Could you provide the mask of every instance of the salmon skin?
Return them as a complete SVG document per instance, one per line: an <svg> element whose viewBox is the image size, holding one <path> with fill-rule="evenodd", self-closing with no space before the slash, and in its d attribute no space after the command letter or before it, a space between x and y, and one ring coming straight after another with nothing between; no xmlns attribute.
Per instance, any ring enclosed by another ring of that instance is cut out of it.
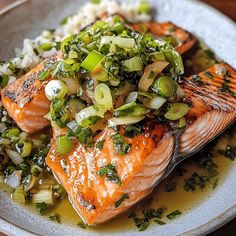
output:
<svg viewBox="0 0 236 236"><path fill-rule="evenodd" d="M186 100L191 106L190 111L187 117L187 128L176 131L170 129L168 126L158 124L153 121L149 121L144 124L144 133L133 138L123 138L127 143L131 145L129 153L125 155L120 155L116 152L112 138L112 135L118 132L110 128L106 128L96 142L104 140L104 144L102 150L97 149L95 143L95 148L87 148L83 145L76 142L73 149L69 154L60 156L57 153L54 139L51 143L51 148L46 159L46 163L66 190L75 209L87 225L94 225L102 223L110 219L123 212L138 202L152 192L159 182L169 174L176 164L201 148L218 135L236 119L236 99L234 95L236 91L236 71L226 64L219 64L200 74L183 80L181 87L185 91ZM220 68L228 72L225 74L218 74ZM111 174L113 174L116 178L112 178ZM225 82L228 85L226 90Z"/></svg>
<svg viewBox="0 0 236 236"><path fill-rule="evenodd" d="M149 22L147 23L143 23L135 24L131 25L132 28L137 31L142 33L147 31L152 33L155 36L164 38L170 36L174 38L176 40L175 45L176 50L181 54L183 54L190 50L195 44L197 41L195 37L189 32L185 30L170 22L158 23L160 22Z"/></svg>

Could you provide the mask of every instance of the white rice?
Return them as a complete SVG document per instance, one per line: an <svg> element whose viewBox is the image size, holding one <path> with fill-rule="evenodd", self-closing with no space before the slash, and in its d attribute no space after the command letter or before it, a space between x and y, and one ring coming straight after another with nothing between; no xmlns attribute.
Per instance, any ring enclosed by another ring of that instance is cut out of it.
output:
<svg viewBox="0 0 236 236"><path fill-rule="evenodd" d="M23 50L16 50L18 56L10 61L15 65L16 68L22 69L26 72L37 65L40 61L51 56L57 52L55 47L48 51L43 51L39 49L39 46L46 43L51 43L60 42L66 37L78 33L80 29L90 24L96 20L96 18L107 12L110 14L119 13L125 16L127 20L132 22L145 21L150 21L151 17L149 14L140 14L138 10L138 2L134 3L134 4L129 1L124 1L120 4L113 0L101 0L100 4L87 3L79 9L78 13L68 18L67 23L57 29L53 33L49 31L43 31L42 34L37 37L33 40L29 39L25 39L23 45ZM0 64L0 76L7 75L5 76L10 76L9 83L13 82L17 77L9 68L9 62L4 64ZM38 52L38 56L35 50L36 48Z"/></svg>

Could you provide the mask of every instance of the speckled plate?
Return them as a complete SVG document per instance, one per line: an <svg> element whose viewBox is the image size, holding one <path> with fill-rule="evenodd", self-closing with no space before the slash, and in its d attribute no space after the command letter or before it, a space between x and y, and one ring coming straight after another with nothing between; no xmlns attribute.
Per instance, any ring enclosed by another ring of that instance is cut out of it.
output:
<svg viewBox="0 0 236 236"><path fill-rule="evenodd" d="M236 68L236 28L235 24L223 15L209 7L199 2L190 0L152 0L151 2L157 11L157 19L161 21L170 20L195 34L214 50L218 56ZM18 3L0 12L0 58L5 59L14 56L14 47L21 47L23 39L27 37L34 37L44 29L55 27L62 18L75 12L86 1L78 0L55 0L51 1L45 0L20 0ZM161 227L152 227L141 234L144 235L204 235L218 228L232 219L236 216L236 190L235 186L236 174L236 165L234 164L227 174L227 176L217 190L208 197L199 205L194 207L177 219ZM14 204L8 196L0 191L0 231L7 233L9 235L70 235L105 235L108 233L94 231L90 232L69 226L54 224L37 215L35 215L23 208ZM108 234L111 235L139 235L142 233L129 230L125 232L117 231Z"/></svg>

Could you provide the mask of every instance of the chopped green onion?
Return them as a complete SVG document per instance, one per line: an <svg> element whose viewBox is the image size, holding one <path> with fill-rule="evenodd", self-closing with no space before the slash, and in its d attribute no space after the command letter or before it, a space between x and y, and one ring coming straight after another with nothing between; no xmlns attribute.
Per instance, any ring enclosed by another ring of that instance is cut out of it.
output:
<svg viewBox="0 0 236 236"><path fill-rule="evenodd" d="M51 100L57 99L64 98L68 91L68 89L64 82L63 82L60 80L52 80L46 85L45 89L45 93L48 99Z"/></svg>
<svg viewBox="0 0 236 236"><path fill-rule="evenodd" d="M111 128L112 126L125 125L134 124L139 122L143 120L146 117L144 116L126 116L118 118L114 117L108 120L108 124Z"/></svg>
<svg viewBox="0 0 236 236"><path fill-rule="evenodd" d="M106 179L109 181L115 182L116 184L120 186L122 184L120 179L117 173L117 171L114 165L113 164L110 164L100 167L100 169L98 173L101 177L106 176Z"/></svg>
<svg viewBox="0 0 236 236"><path fill-rule="evenodd" d="M101 39L101 45L107 44L111 44L116 45L122 48L129 49L133 49L135 46L135 40L132 38L127 38L116 36L103 36Z"/></svg>
<svg viewBox="0 0 236 236"><path fill-rule="evenodd" d="M32 149L32 143L30 141L22 140L20 141L16 144L16 148L19 153L20 153L22 158L24 158L30 156Z"/></svg>
<svg viewBox="0 0 236 236"><path fill-rule="evenodd" d="M152 90L158 94L163 97L171 97L175 95L176 94L176 90L177 88L175 83L174 80L173 80L167 76L161 76L156 79L155 80L152 87Z"/></svg>
<svg viewBox="0 0 236 236"><path fill-rule="evenodd" d="M44 202L45 204L49 205L53 205L54 203L53 197L53 193L51 189L43 189L45 190L41 190L35 194L33 194L32 198L32 202L35 204Z"/></svg>
<svg viewBox="0 0 236 236"><path fill-rule="evenodd" d="M44 51L48 51L52 49L52 44L50 43L43 43L45 44L41 44L39 47L39 49L43 50Z"/></svg>
<svg viewBox="0 0 236 236"><path fill-rule="evenodd" d="M123 62L123 65L124 71L131 72L138 71L142 71L143 69L143 64L142 60L140 56L135 56L135 57L128 59Z"/></svg>
<svg viewBox="0 0 236 236"><path fill-rule="evenodd" d="M189 109L189 107L184 103L175 103L171 105L167 113L164 115L166 119L171 120L177 120L184 116L188 113Z"/></svg>
<svg viewBox="0 0 236 236"><path fill-rule="evenodd" d="M17 128L12 128L7 130L3 133L2 133L1 137L4 138L10 139L12 142L17 142L19 140L20 130Z"/></svg>
<svg viewBox="0 0 236 236"><path fill-rule="evenodd" d="M34 177L39 177L43 170L42 168L36 165L33 165L31 168L31 172Z"/></svg>
<svg viewBox="0 0 236 236"><path fill-rule="evenodd" d="M54 195L55 193L57 196L58 197L61 199L63 199L65 197L66 193L65 189L60 185L58 184L59 185L54 185L53 188Z"/></svg>
<svg viewBox="0 0 236 236"><path fill-rule="evenodd" d="M86 125L88 121L89 118L94 117L103 117L105 112L103 108L98 106L94 106L96 105L88 107L87 107L82 110L78 113L76 115L76 121L78 124L79 125L83 127L87 127Z"/></svg>
<svg viewBox="0 0 236 236"><path fill-rule="evenodd" d="M143 105L144 103L145 107L152 109L159 109L166 101L166 99L162 97L158 96L150 99L146 98L143 101Z"/></svg>
<svg viewBox="0 0 236 236"><path fill-rule="evenodd" d="M87 70L89 71L93 71L103 60L106 57L99 52L95 50L94 50L88 54L88 55L81 64L81 68L82 67Z"/></svg>
<svg viewBox="0 0 236 236"><path fill-rule="evenodd" d="M94 94L94 98L97 104L103 106L104 106L105 109L108 110L112 109L113 105L112 97L110 89L106 84L102 83L96 87Z"/></svg>
<svg viewBox="0 0 236 236"><path fill-rule="evenodd" d="M136 102L138 98L138 92L132 92L130 93L129 93L128 97L126 99L125 103L129 103Z"/></svg>
<svg viewBox="0 0 236 236"><path fill-rule="evenodd" d="M57 151L59 155L63 155L68 153L72 150L73 146L73 140L68 137L67 135L61 135L56 138L56 143Z"/></svg>
<svg viewBox="0 0 236 236"><path fill-rule="evenodd" d="M94 4L99 4L101 1L102 0L89 0Z"/></svg>
<svg viewBox="0 0 236 236"><path fill-rule="evenodd" d="M77 59L78 57L78 53L74 51L70 51L68 57L71 59Z"/></svg>
<svg viewBox="0 0 236 236"><path fill-rule="evenodd" d="M19 204L25 204L25 194L23 185L19 185L21 186L17 187L12 195L12 197L13 201Z"/></svg>
<svg viewBox="0 0 236 236"><path fill-rule="evenodd" d="M96 148L98 148L100 150L104 149L103 148L103 147L105 140L104 139L99 141L96 143Z"/></svg>
<svg viewBox="0 0 236 236"><path fill-rule="evenodd" d="M164 54L162 53L164 52L153 52L155 53L151 53L150 55L154 62L155 61L165 61L166 59Z"/></svg>
<svg viewBox="0 0 236 236"><path fill-rule="evenodd" d="M124 105L116 109L115 109L114 113L113 113L115 117L126 116L140 116L146 114L148 111L145 107L144 105L135 103L136 102L132 102Z"/></svg>
<svg viewBox="0 0 236 236"><path fill-rule="evenodd" d="M39 71L38 75L37 75L39 80L42 81L43 81L49 78L50 77L50 73L49 70L42 70L40 71Z"/></svg>
<svg viewBox="0 0 236 236"><path fill-rule="evenodd" d="M77 227L78 226L83 229L86 229L86 224L85 226L84 222L81 221L77 223ZM94 1L96 1L94 0L92 0ZM99 0L96 0L97 1Z"/></svg>

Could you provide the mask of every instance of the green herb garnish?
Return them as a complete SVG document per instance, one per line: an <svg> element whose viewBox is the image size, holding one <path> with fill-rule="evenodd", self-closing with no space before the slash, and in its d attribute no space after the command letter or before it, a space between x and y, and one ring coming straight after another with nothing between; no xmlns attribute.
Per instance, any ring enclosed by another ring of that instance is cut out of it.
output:
<svg viewBox="0 0 236 236"><path fill-rule="evenodd" d="M78 226L81 228L86 229L86 224L85 226L84 222L81 221L77 223L77 227Z"/></svg>
<svg viewBox="0 0 236 236"><path fill-rule="evenodd" d="M168 219L173 220L174 219L178 216L182 214L179 210L175 210L177 211L172 212L166 216Z"/></svg>
<svg viewBox="0 0 236 236"><path fill-rule="evenodd" d="M36 208L42 216L44 214L48 211L49 206L44 202L40 202L42 203L35 203Z"/></svg>
<svg viewBox="0 0 236 236"><path fill-rule="evenodd" d="M157 219L153 221L155 222L159 225L165 225L166 223L160 220Z"/></svg>
<svg viewBox="0 0 236 236"><path fill-rule="evenodd" d="M60 215L56 213L53 214L49 216L49 220L54 221L58 223L61 223Z"/></svg>
<svg viewBox="0 0 236 236"><path fill-rule="evenodd" d="M107 180L110 181L117 183L119 185L121 185L121 181L117 173L115 166L111 164L108 164L108 165L101 167L98 173L101 177L106 176Z"/></svg>
<svg viewBox="0 0 236 236"><path fill-rule="evenodd" d="M126 143L123 138L120 134L114 134L111 136L113 140L114 146L116 150L119 155L123 155L127 154L130 150L131 144Z"/></svg>
<svg viewBox="0 0 236 236"><path fill-rule="evenodd" d="M120 206L124 200L129 198L128 194L123 194L121 198L117 201L115 202L115 206L116 208Z"/></svg>
<svg viewBox="0 0 236 236"><path fill-rule="evenodd" d="M99 141L98 141L96 145L96 149L97 148L100 150L104 149L103 148L103 147L105 140L104 139Z"/></svg>

